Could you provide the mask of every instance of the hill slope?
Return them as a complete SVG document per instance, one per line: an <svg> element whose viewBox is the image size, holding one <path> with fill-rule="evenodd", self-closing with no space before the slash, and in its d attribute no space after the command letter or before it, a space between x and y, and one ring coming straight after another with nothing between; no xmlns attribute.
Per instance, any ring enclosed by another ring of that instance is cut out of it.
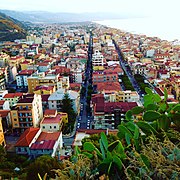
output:
<svg viewBox="0 0 180 180"><path fill-rule="evenodd" d="M17 20L10 17L0 12L0 41L12 41L16 39L20 39L25 38L26 32L25 27L22 23Z"/></svg>
<svg viewBox="0 0 180 180"><path fill-rule="evenodd" d="M108 19L122 19L131 17L133 15L125 14L107 13L99 12L101 13L74 13L56 12L57 13L42 11L24 11L24 12L8 10L0 10L0 12L4 13L5 14L21 21L28 21L34 23L55 23L74 22L93 21Z"/></svg>

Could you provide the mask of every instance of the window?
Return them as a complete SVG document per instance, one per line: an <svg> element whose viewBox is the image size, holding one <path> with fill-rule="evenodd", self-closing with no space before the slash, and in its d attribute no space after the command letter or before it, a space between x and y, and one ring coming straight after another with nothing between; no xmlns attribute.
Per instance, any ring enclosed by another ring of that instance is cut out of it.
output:
<svg viewBox="0 0 180 180"><path fill-rule="evenodd" d="M54 129L56 129L56 126L54 126Z"/></svg>
<svg viewBox="0 0 180 180"><path fill-rule="evenodd" d="M50 130L52 128L50 125Z"/></svg>
<svg viewBox="0 0 180 180"><path fill-rule="evenodd" d="M15 119L14 117L14 121L17 121L16 117Z"/></svg>
<svg viewBox="0 0 180 180"><path fill-rule="evenodd" d="M45 126L41 127L44 129L45 129Z"/></svg>

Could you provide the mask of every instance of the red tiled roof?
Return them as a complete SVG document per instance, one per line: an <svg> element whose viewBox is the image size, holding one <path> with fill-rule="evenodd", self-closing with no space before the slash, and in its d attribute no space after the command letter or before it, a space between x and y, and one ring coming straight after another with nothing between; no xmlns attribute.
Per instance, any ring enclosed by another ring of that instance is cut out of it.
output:
<svg viewBox="0 0 180 180"><path fill-rule="evenodd" d="M21 63L22 64L29 64L30 62L26 60Z"/></svg>
<svg viewBox="0 0 180 180"><path fill-rule="evenodd" d="M47 86L43 85L45 86L36 86L35 91L40 90L45 90L50 91L48 90L53 90L54 87L52 86Z"/></svg>
<svg viewBox="0 0 180 180"><path fill-rule="evenodd" d="M100 91L106 90L113 91L120 91L121 89L119 82L98 82L96 83L97 87L97 90Z"/></svg>
<svg viewBox="0 0 180 180"><path fill-rule="evenodd" d="M16 60L21 58L25 58L22 56L14 56L9 59L11 60Z"/></svg>
<svg viewBox="0 0 180 180"><path fill-rule="evenodd" d="M8 115L10 112L10 110L0 110L0 116L3 118L7 116L8 116Z"/></svg>
<svg viewBox="0 0 180 180"><path fill-rule="evenodd" d="M6 94L3 98L11 98L20 97L24 94L22 93L10 93Z"/></svg>
<svg viewBox="0 0 180 180"><path fill-rule="evenodd" d="M6 100L0 100L0 106L4 105L5 101Z"/></svg>
<svg viewBox="0 0 180 180"><path fill-rule="evenodd" d="M46 109L44 112L44 116L55 115L56 115L57 111L56 109Z"/></svg>
<svg viewBox="0 0 180 180"><path fill-rule="evenodd" d="M93 94L91 99L93 103L104 103L104 95L102 94Z"/></svg>
<svg viewBox="0 0 180 180"><path fill-rule="evenodd" d="M81 83L70 83L70 86L71 88L76 87L81 87Z"/></svg>
<svg viewBox="0 0 180 180"><path fill-rule="evenodd" d="M155 90L160 96L164 96L164 93L159 89L161 88L155 88Z"/></svg>
<svg viewBox="0 0 180 180"><path fill-rule="evenodd" d="M135 102L108 102L104 103L103 107L102 104L103 103L97 103L95 107L95 111L98 112L102 112L109 113L114 112L114 109L121 109L122 112L126 112L136 106L137 106L137 103Z"/></svg>
<svg viewBox="0 0 180 180"><path fill-rule="evenodd" d="M54 117L44 117L42 121L41 120L41 124L49 124L54 123L52 124L56 123L60 123L61 119L61 115L59 114Z"/></svg>
<svg viewBox="0 0 180 180"><path fill-rule="evenodd" d="M45 141L37 142L33 143L31 147L29 148L33 150L44 149L42 150L47 149L53 149L54 146L56 142L55 140L43 140Z"/></svg>
<svg viewBox="0 0 180 180"><path fill-rule="evenodd" d="M34 97L29 97L27 98L25 97L21 99L17 102L20 103L32 103L34 99Z"/></svg>
<svg viewBox="0 0 180 180"><path fill-rule="evenodd" d="M59 138L60 134L60 132L41 132L41 133L37 140L38 142L46 140L55 140L55 141Z"/></svg>
<svg viewBox="0 0 180 180"><path fill-rule="evenodd" d="M70 73L70 69L63 66L59 66L57 65L55 66L51 69L55 69L56 70L56 74L69 73Z"/></svg>
<svg viewBox="0 0 180 180"><path fill-rule="evenodd" d="M35 128L31 127L31 128L26 129L24 133L22 134L18 140L15 145L17 147L24 147L29 146L32 141L34 137L37 133L39 130L39 128Z"/></svg>
<svg viewBox="0 0 180 180"><path fill-rule="evenodd" d="M34 70L23 70L19 72L18 75L30 75L34 73Z"/></svg>
<svg viewBox="0 0 180 180"><path fill-rule="evenodd" d="M37 65L42 66L48 66L50 64L48 63L40 62L42 63L37 63Z"/></svg>

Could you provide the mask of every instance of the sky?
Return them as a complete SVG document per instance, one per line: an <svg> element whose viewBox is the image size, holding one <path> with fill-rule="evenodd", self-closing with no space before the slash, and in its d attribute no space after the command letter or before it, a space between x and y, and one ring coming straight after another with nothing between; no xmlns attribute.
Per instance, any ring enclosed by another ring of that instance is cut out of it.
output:
<svg viewBox="0 0 180 180"><path fill-rule="evenodd" d="M0 0L0 9L5 9L23 11L38 11L61 12L69 12L73 13L92 12L111 12L121 14L125 13L138 15L151 16L179 16L180 18L180 13L179 9L180 5L180 0Z"/></svg>

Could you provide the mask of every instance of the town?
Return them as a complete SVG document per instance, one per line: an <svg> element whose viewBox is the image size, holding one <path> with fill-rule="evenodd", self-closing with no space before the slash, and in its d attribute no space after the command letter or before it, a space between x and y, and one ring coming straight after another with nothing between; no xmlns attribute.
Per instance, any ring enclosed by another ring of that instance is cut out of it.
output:
<svg viewBox="0 0 180 180"><path fill-rule="evenodd" d="M84 23L50 24L34 24L30 25L26 39L18 39L13 42L5 41L0 44L0 144L10 153L15 153L18 155L25 155L30 159L34 159L42 155L49 155L60 160L65 159L71 156L76 146L81 147L83 139L93 134L99 134L103 132L107 134L118 134L118 124L127 120L127 112L136 107L142 107L145 102L147 95L147 89L151 89L153 93L157 94L161 101L166 98L169 105L174 105L179 104L180 96L180 46L176 40L172 42L155 37L149 37L145 35L135 34L89 22ZM141 120L142 116L138 114L135 120Z"/></svg>

